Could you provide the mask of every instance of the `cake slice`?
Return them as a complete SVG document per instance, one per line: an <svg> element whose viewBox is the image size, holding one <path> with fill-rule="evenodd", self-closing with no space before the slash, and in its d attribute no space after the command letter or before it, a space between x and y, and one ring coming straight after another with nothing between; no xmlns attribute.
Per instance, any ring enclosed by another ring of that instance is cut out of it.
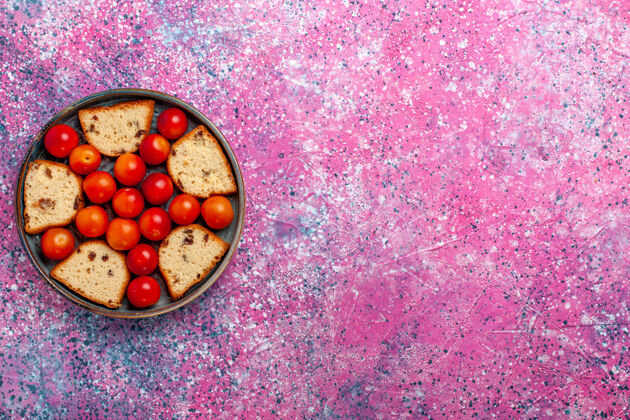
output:
<svg viewBox="0 0 630 420"><path fill-rule="evenodd" d="M206 198L212 195L224 195L236 193L237 188L230 164L224 154L220 145L211 133L203 126L198 126L173 144L167 162L167 169L174 182L181 191L200 198Z"/></svg>
<svg viewBox="0 0 630 420"><path fill-rule="evenodd" d="M86 140L103 154L109 156L117 156L127 153L135 152L139 147L142 141L149 133L153 117L154 100L135 100L137 101L123 102L107 107L95 107L78 111L79 118Z"/></svg>
<svg viewBox="0 0 630 420"><path fill-rule="evenodd" d="M25 231L30 234L40 233L52 227L67 225L72 222L80 209L84 207L84 200L82 190L82 178L74 173L67 165L55 162L43 160L35 160L29 164L24 185L24 213Z"/></svg>
<svg viewBox="0 0 630 420"><path fill-rule="evenodd" d="M82 244L68 257L55 266L51 272L51 276L85 298L110 308L116 308L120 306L130 279L130 274L127 267L125 257L120 253L112 249L104 241L87 241Z"/></svg>
<svg viewBox="0 0 630 420"><path fill-rule="evenodd" d="M195 224L176 228L164 239L159 248L159 267L168 289L169 293L173 299L179 299L195 284L203 280L221 259L231 245L218 237L205 227Z"/></svg>

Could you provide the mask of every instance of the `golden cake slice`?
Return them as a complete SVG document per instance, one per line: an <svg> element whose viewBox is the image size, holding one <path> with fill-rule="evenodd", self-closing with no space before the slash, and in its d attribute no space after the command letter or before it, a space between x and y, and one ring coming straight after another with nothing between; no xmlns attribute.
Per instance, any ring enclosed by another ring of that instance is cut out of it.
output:
<svg viewBox="0 0 630 420"><path fill-rule="evenodd" d="M78 111L79 118L86 140L103 154L109 156L116 156L137 151L142 141L149 133L153 117L154 100L138 100L136 101L124 102L106 107L95 107Z"/></svg>
<svg viewBox="0 0 630 420"><path fill-rule="evenodd" d="M167 162L167 170L174 182L181 191L200 198L206 198L212 195L226 195L236 193L237 188L230 164L223 152L222 148L212 134L203 126L198 126L173 144Z"/></svg>
<svg viewBox="0 0 630 420"><path fill-rule="evenodd" d="M195 284L203 280L221 259L229 248L230 244L224 241L205 227L195 224L176 228L164 239L159 248L159 267L172 298L179 299Z"/></svg>
<svg viewBox="0 0 630 420"><path fill-rule="evenodd" d="M24 185L24 209L25 231L30 234L40 233L52 227L69 225L74 219L79 210L84 207L84 201L82 189L82 178L74 173L67 165L47 160L35 160L29 164Z"/></svg>
<svg viewBox="0 0 630 420"><path fill-rule="evenodd" d="M51 272L51 276L85 298L110 308L117 308L121 305L130 277L125 258L122 254L112 249L104 241L87 241L82 244L68 257L56 265Z"/></svg>

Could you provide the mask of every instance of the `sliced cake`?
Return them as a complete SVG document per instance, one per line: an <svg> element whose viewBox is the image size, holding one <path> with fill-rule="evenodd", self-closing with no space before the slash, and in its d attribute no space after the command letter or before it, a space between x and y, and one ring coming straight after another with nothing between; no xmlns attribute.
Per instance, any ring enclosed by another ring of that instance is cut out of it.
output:
<svg viewBox="0 0 630 420"><path fill-rule="evenodd" d="M120 253L112 249L104 241L89 241L82 244L68 257L52 269L51 276L85 298L110 308L116 308L120 306L130 279L130 274L127 267L125 257Z"/></svg>
<svg viewBox="0 0 630 420"><path fill-rule="evenodd" d="M109 156L118 156L123 154L135 152L149 132L153 118L154 100L136 100L138 101L123 102L107 107L95 107L78 111L79 118L86 140L103 154Z"/></svg>
<svg viewBox="0 0 630 420"><path fill-rule="evenodd" d="M203 280L221 259L231 245L218 237L205 227L195 224L176 228L164 239L159 248L159 267L172 298L177 299L181 298L191 286Z"/></svg>
<svg viewBox="0 0 630 420"><path fill-rule="evenodd" d="M212 134L203 126L198 126L173 144L167 162L167 169L171 177L180 190L191 195L202 198L206 198L212 195L224 195L236 193L237 188L230 164L223 152L222 148Z"/></svg>
<svg viewBox="0 0 630 420"><path fill-rule="evenodd" d="M84 200L82 190L82 178L74 173L67 165L55 162L43 160L35 160L29 164L24 185L24 213L25 231L30 234L40 233L52 227L63 226L72 222L80 209L84 207Z"/></svg>

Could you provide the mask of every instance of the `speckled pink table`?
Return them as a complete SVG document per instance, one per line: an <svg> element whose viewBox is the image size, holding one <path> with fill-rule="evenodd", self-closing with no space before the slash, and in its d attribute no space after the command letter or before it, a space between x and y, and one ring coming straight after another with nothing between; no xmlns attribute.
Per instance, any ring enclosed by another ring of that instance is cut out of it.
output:
<svg viewBox="0 0 630 420"><path fill-rule="evenodd" d="M464 418L629 417L630 217L628 204L630 173L630 6L627 1L358 1L205 3L193 0L180 2L71 2L1 0L0 5L0 178L2 243L0 273L0 406L2 417L218 418L382 418L403 417ZM43 123L65 106L88 94L116 87L140 87L169 92L201 109L222 129L241 161L248 197L247 221L240 247L226 273L202 297L182 310L153 319L129 322L94 315L65 301L38 276L19 244L12 204L16 176L26 148Z"/></svg>

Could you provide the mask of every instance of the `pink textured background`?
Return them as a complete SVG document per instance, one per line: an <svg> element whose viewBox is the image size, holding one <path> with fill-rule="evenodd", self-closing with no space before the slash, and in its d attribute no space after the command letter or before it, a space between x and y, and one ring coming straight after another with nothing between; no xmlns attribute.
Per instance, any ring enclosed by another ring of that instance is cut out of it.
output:
<svg viewBox="0 0 630 420"><path fill-rule="evenodd" d="M487 0L462 2L395 0L362 2L317 1L220 3L132 1L113 7L109 2L0 1L0 195L1 264L0 269L0 409L4 416L17 417L188 417L413 417L629 417L630 278L629 146L630 7L626 1L549 1ZM88 94L115 87L142 87L168 92L198 107L222 129L242 164L248 198L247 221L241 246L223 277L196 302L172 314L142 321L114 320L91 314L65 301L38 277L18 242L12 205L16 177L25 149L42 125L63 107Z"/></svg>

